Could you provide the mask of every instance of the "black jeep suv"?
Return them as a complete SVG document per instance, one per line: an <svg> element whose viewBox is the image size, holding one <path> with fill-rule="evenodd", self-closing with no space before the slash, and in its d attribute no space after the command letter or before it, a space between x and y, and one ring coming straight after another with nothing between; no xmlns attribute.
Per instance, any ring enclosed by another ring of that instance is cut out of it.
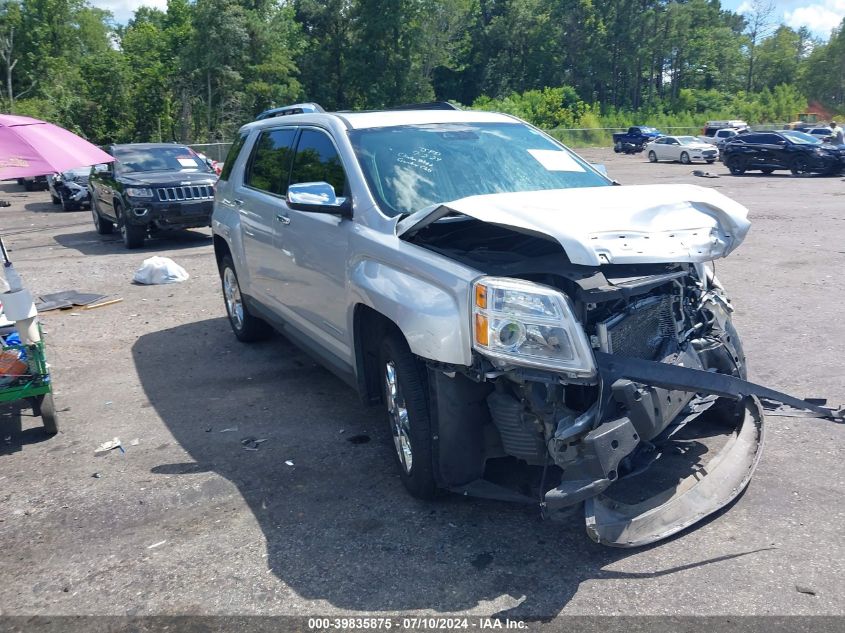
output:
<svg viewBox="0 0 845 633"><path fill-rule="evenodd" d="M794 175L803 175L813 172L835 174L842 170L845 152L842 148L827 144L808 134L797 131L781 131L779 132L761 132L741 134L727 142L723 150L723 162L733 175L740 175L750 170L760 170L767 175L776 170L790 169Z"/></svg>
<svg viewBox="0 0 845 633"><path fill-rule="evenodd" d="M210 226L216 175L196 153L188 147L174 144L139 144L112 145L107 151L116 158L114 163L93 166L89 180L92 214L98 234L110 234L116 224L121 232L125 246L130 249L141 247L148 234L160 231Z"/></svg>

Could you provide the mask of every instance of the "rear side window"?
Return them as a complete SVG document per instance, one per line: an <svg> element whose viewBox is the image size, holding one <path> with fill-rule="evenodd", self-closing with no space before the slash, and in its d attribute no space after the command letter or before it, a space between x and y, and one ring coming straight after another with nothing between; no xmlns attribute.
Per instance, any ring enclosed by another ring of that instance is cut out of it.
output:
<svg viewBox="0 0 845 633"><path fill-rule="evenodd" d="M235 162L248 136L248 133L241 133L233 142L227 154L219 179L223 181L228 181Z"/></svg>
<svg viewBox="0 0 845 633"><path fill-rule="evenodd" d="M337 195L346 195L347 190L345 173L339 156L333 143L327 134L321 131L312 129L303 129L301 133L297 148L296 156L290 179L291 184L314 182L326 182L332 185Z"/></svg>
<svg viewBox="0 0 845 633"><path fill-rule="evenodd" d="M292 156L292 145L296 132L295 128L284 128L263 131L255 143L244 180L245 184L250 187L278 195L285 195Z"/></svg>

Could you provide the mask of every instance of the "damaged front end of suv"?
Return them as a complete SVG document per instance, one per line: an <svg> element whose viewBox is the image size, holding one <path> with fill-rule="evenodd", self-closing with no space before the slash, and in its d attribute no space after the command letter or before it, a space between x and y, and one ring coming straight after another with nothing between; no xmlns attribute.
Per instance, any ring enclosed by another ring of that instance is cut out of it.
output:
<svg viewBox="0 0 845 633"><path fill-rule="evenodd" d="M708 262L728 254L742 242L749 227L745 208L711 190L692 186L606 188L485 195L452 202L407 218L397 226L404 239L486 273L474 282L469 299L474 354L472 370L430 364L430 375L438 395L432 406L436 427L441 484L459 493L537 503L550 516L584 501L588 534L596 541L621 548L644 545L676 533L731 502L746 487L760 457L764 434L761 396L801 407L807 404L748 383L742 345L731 320L732 305ZM521 482L496 480L491 465L501 457L524 467ZM552 210L582 206L601 210L586 221L555 222ZM461 419L459 426L442 422Z"/></svg>

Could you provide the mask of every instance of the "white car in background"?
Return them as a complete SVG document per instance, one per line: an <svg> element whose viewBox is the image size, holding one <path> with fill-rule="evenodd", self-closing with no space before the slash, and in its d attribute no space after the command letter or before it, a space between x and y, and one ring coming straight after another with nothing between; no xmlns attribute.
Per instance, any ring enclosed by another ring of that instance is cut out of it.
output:
<svg viewBox="0 0 845 633"><path fill-rule="evenodd" d="M714 145L704 142L693 136L665 136L648 143L644 148L649 161L654 163L663 160L674 161L688 164L695 160L702 161L712 164L718 158L718 150Z"/></svg>
<svg viewBox="0 0 845 633"><path fill-rule="evenodd" d="M823 141L826 141L833 136L833 130L829 127L815 127L815 128L806 129L806 133L819 139Z"/></svg>

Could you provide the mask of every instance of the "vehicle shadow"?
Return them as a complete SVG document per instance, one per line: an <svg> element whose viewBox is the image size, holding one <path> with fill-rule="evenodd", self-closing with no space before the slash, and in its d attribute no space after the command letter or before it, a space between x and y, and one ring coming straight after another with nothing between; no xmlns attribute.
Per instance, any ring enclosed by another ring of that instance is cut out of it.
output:
<svg viewBox="0 0 845 633"><path fill-rule="evenodd" d="M52 237L62 247L77 250L80 254L89 255L124 254L128 252L124 247L120 234L116 231L111 235L100 236L94 231L92 223L92 230L83 232L58 234ZM163 250L181 250L207 246L211 245L211 234L206 230L183 230L159 234L144 241L144 246L130 252L143 253L155 252Z"/></svg>
<svg viewBox="0 0 845 633"><path fill-rule="evenodd" d="M133 345L132 354L141 385L153 408L194 461L156 465L152 474L189 476L199 472L213 472L235 484L265 536L268 569L299 595L308 600L325 600L336 608L365 613L432 609L442 613L473 609L515 618L548 619L559 613L585 581L660 576L750 553L744 552L636 575L610 571L605 568L645 549L623 550L597 546L586 537L582 513L577 512L561 522L540 521L537 508L445 495L433 502L417 501L404 492L395 470L387 425L379 409L364 407L354 392L281 336L257 345L237 344L225 318L216 318L143 335Z"/></svg>

